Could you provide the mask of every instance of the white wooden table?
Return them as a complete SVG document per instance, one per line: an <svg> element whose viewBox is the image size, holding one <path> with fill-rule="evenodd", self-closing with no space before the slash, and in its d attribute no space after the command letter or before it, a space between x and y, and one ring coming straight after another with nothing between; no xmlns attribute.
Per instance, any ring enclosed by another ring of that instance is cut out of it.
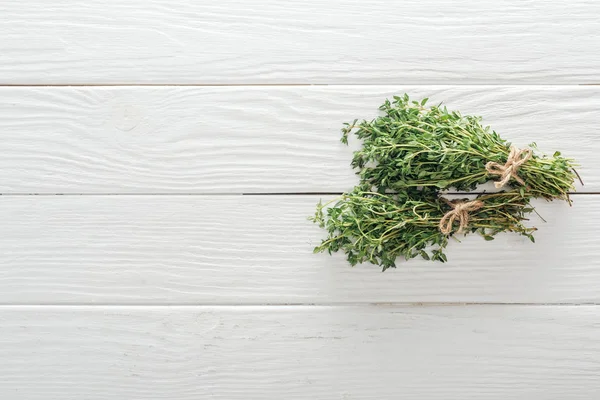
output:
<svg viewBox="0 0 600 400"><path fill-rule="evenodd" d="M0 1L0 398L4 400L157 399L163 400L244 399L594 399L600 391L600 77L600 2L589 0L558 1L512 0L306 1L293 3L271 0ZM563 203L537 203L547 223L537 220L537 243L509 234L489 243L473 236L449 247L447 265L412 259L385 273L372 266L348 267L342 255L313 255L312 250L325 233L307 220L318 201L350 188L357 180L349 165L352 149L339 143L341 125L356 118L371 118L386 97L407 92L414 98L427 97L464 113L480 114L501 135L523 146L534 140L543 151L559 150L579 161L586 186L579 186L572 208Z"/></svg>

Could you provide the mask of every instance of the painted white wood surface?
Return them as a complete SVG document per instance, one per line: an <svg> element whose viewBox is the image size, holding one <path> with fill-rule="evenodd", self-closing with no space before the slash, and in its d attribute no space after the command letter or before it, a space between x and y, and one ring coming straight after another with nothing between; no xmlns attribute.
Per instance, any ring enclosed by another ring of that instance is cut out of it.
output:
<svg viewBox="0 0 600 400"><path fill-rule="evenodd" d="M390 302L600 303L600 238L597 234L597 223L600 218L600 196L576 194L572 208L565 203L538 202L538 211L549 222L543 223L533 215L531 225L538 227L535 244L520 236L506 234L489 243L476 235L469 236L460 243L450 243L448 251L449 262L444 264L416 259L399 263L399 268L381 273L380 268L369 264L354 268L345 262L343 255L313 254L312 250L326 233L306 218L314 213L319 196L0 196L0 304L313 304Z"/></svg>
<svg viewBox="0 0 600 400"><path fill-rule="evenodd" d="M61 0L57 1L30 0L25 2L7 1L0 2L0 84L181 83L207 84L290 83L493 83L497 82L578 83L600 83L600 2L587 0L563 2L509 0L494 1L464 0L413 0L398 2L384 1L310 0L292 4L275 0L143 1L94 0L90 1Z"/></svg>
<svg viewBox="0 0 600 400"><path fill-rule="evenodd" d="M340 255L311 254L325 233L307 220L321 195L239 196L231 194L337 192L349 189L357 181L349 165L352 148L339 144L340 125L355 118L373 118L384 98L404 92L484 117L495 130L521 147L534 140L547 152L558 150L578 160L586 186L578 191L600 194L599 149L600 86L578 86L600 82L600 3L595 1L547 2L532 0L409 0L404 2L333 0L310 0L294 4L269 0L147 1L75 0L0 2L0 234L0 400L151 399L163 400L234 399L591 399L600 392L600 236L600 195L575 194L572 209L563 203L537 203L547 224L532 216L537 243L509 234L488 243L474 235L450 246L447 265L412 259L385 273L375 266L350 267ZM455 303L508 303L461 306ZM31 193L71 195L22 196Z"/></svg>
<svg viewBox="0 0 600 400"><path fill-rule="evenodd" d="M423 307L362 306L354 307L284 307L92 307L5 307L0 310L0 397L11 400L150 399L178 400L215 399L371 399L375 400L410 399L593 399L600 390L600 342L598 338L600 311L598 306L466 306Z"/></svg>
<svg viewBox="0 0 600 400"><path fill-rule="evenodd" d="M577 160L586 186L577 190L600 191L599 136L600 86L335 86L331 87L168 87L0 88L0 193L190 193L339 192L350 189L357 180L350 166L353 148L339 143L340 130L345 122L358 118L371 119L378 115L378 107L386 98L407 92L416 98L430 97L432 102L443 103L466 114L480 115L498 132L522 148L535 140L542 151L552 154L556 149Z"/></svg>

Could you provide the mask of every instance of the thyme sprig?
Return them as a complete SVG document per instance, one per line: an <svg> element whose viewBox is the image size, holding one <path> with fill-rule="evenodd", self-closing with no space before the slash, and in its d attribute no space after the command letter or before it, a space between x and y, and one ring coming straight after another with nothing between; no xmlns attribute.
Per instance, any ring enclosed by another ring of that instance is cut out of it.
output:
<svg viewBox="0 0 600 400"><path fill-rule="evenodd" d="M351 265L368 262L382 266L383 270L396 266L396 258L401 257L409 259L419 256L427 260L448 261L444 250L453 234L445 235L440 232L438 225L443 216L451 208L443 198L411 188L395 194L384 194L357 187L352 191L326 203L320 202L314 216L309 219L328 231L328 236L314 249L315 253L327 251L329 253L343 251ZM495 235L501 232L515 232L534 240L532 233L536 228L525 226L526 214L533 210L529 205L529 198L524 198L517 191L481 195L476 198L482 200L485 206L470 215L468 229L465 234L477 232L487 240L493 240Z"/></svg>
<svg viewBox="0 0 600 400"><path fill-rule="evenodd" d="M319 203L311 220L327 231L328 235L313 251L318 252L344 252L350 265L366 262L381 265L384 270L395 266L398 257L409 259L417 257L444 262L448 260L445 251L451 237L456 237L457 229L444 223L454 220L443 217L450 212L459 213L458 208L462 208L462 221L465 235L477 232L487 240L493 240L496 235L503 232L514 232L534 240L533 233L537 228L525 226L527 215L534 210L530 201L535 198L570 200L568 193L574 189L574 180L580 177L575 170L576 162L556 152L551 156L539 153L535 143L528 144L533 153L508 169L507 161L512 145L489 127L482 124L482 117L465 115L441 105L426 107L427 99L412 102L406 94L386 101L380 108L382 115L374 119L344 124L341 141L348 144L349 136L354 135L362 141L362 147L354 152L351 164L360 178L360 183L352 190L325 204ZM441 196L441 191L453 188L459 191L473 191L481 184L499 179L498 170L506 173L508 184L500 192L477 195L477 204L451 204ZM491 162L493 167L490 174L486 169L486 164Z"/></svg>
<svg viewBox="0 0 600 400"><path fill-rule="evenodd" d="M362 142L362 148L355 152L351 163L363 181L375 187L398 191L413 187L441 189L454 188L459 191L472 191L479 185L499 177L487 173L485 165L490 161L504 164L510 152L511 143L505 140L488 126L484 126L480 116L463 116L459 111L450 111L442 105L426 107L427 99L412 102L406 94L402 96L394 96L393 101L386 100L380 109L384 114L370 121L346 123L342 133L342 142L348 143L348 136L353 132ZM568 192L574 190L574 181L576 177L574 160L563 157L559 151L550 156L534 151L532 158L522 165L518 173L528 186L524 189L534 196L549 199L569 199ZM512 179L509 183L515 187L522 187ZM537 150L536 143L530 143L531 150Z"/></svg>

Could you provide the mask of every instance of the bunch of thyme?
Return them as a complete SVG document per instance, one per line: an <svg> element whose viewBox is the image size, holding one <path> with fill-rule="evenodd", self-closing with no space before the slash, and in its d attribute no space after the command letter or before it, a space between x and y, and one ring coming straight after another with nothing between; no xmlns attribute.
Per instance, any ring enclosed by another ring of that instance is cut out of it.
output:
<svg viewBox="0 0 600 400"><path fill-rule="evenodd" d="M347 143L351 131L362 141L362 148L354 153L351 165L357 169L362 181L375 187L398 191L413 187L420 187L442 189L454 188L459 191L473 191L478 185L499 178L486 171L486 164L492 162L505 165L512 145L487 126L483 126L479 116L463 116L459 111L448 111L444 105L425 107L427 99L412 102L406 94L386 101L380 108L382 115L370 121L347 123L342 131L342 142ZM534 196L549 199L559 198L569 200L568 193L574 189L575 172L573 159L563 158L558 150L551 157L533 152L532 157L519 168L518 175L526 184L525 190ZM511 180L510 185L521 186L517 181ZM536 150L536 144L531 142L530 147Z"/></svg>
<svg viewBox="0 0 600 400"><path fill-rule="evenodd" d="M536 229L524 226L527 213L534 211L529 202L534 198L570 200L568 194L574 187L575 173L573 160L562 157L558 151L551 157L528 150L528 157L508 171L511 156L515 162L516 150L495 132L481 124L481 117L464 115L441 106L425 107L427 99L412 102L406 94L387 101L379 108L384 114L372 120L344 124L341 141L347 144L349 134L354 133L362 142L362 148L354 153L351 165L356 169L362 181L353 190L326 204L319 203L313 221L328 232L328 237L315 248L315 252L331 252L343 251L351 265L368 262L382 266L384 270L394 266L398 256L409 259L419 256L425 259L445 262L447 258L444 252L450 237L464 230L468 233L478 232L488 241L500 232L515 232L534 240L532 233ZM448 217L457 206L440 196L441 191L451 188L461 191L471 191L487 181L500 179L495 170L490 168L490 163L501 169L506 162L506 179L508 191L478 195L467 216L464 211L457 231ZM442 225L449 221L443 230Z"/></svg>
<svg viewBox="0 0 600 400"><path fill-rule="evenodd" d="M384 271L388 268L395 267L396 258L401 255L406 259L417 257L445 262L447 258L443 251L451 237L442 233L439 228L440 221L450 209L449 203L432 192L426 193L412 188L393 194L385 194L369 191L357 186L354 190L324 204L319 202L315 215L311 219L328 232L328 238L315 248L314 253L344 251L351 266L367 261L382 266ZM502 232L515 232L528 237L534 242L532 234L536 229L527 227L523 224L525 214L531 211L527 198L523 198L518 192L502 192L479 196L478 200L482 201L483 207L471 213L469 219L469 232L478 232L487 240L493 240L496 234Z"/></svg>

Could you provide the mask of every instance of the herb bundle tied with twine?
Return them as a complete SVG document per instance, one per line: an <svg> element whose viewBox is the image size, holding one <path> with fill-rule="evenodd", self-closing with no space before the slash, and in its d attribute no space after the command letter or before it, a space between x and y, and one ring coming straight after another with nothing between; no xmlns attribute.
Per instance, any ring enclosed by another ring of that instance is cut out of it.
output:
<svg viewBox="0 0 600 400"><path fill-rule="evenodd" d="M569 192L574 190L574 181L578 177L573 161L556 152L551 156L538 154L535 143L521 149L505 140L481 122L481 116L464 116L441 105L426 107L427 99L412 102L407 94L385 101L380 108L383 114L374 119L344 124L341 141L347 144L351 133L361 140L362 147L354 153L351 163L361 181L353 190L326 204L319 203L312 220L327 231L328 237L315 248L315 252L344 252L350 265L368 262L387 268L394 267L399 256L409 259L420 256L425 259L444 262L448 259L444 253L449 238L457 234L479 233L488 241L501 232L515 232L534 240L532 233L537 229L523 225L528 213L535 211L530 202L535 198L567 200L570 204ZM451 201L442 196L443 191L453 189L463 192L472 191L490 180L499 191Z"/></svg>

